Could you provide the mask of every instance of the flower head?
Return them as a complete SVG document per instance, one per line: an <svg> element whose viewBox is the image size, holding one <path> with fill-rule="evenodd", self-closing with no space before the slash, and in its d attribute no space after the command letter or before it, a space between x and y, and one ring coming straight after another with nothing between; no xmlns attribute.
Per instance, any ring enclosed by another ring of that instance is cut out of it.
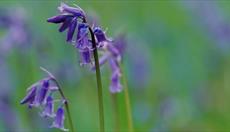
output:
<svg viewBox="0 0 230 132"><path fill-rule="evenodd" d="M23 104L28 104L29 106L29 108L35 107L39 107L43 110L42 111L40 114L41 116L47 118L45 117L53 118L55 117L54 122L52 125L52 127L59 128L64 131L67 131L67 129L64 129L64 111L62 107L59 108L58 109L55 115L54 110L54 103L57 102L61 103L61 107L62 106L64 105L62 104L66 102L62 100L65 100L63 96L62 97L61 99L55 100L54 99L52 95L57 91L59 90L59 86L56 79L54 77L50 72L43 68L40 68L44 71L50 76L48 77L47 77L35 83L30 87L27 90L27 95L22 99L20 103Z"/></svg>
<svg viewBox="0 0 230 132"><path fill-rule="evenodd" d="M54 121L52 125L51 124L51 128L58 128L64 131L68 131L68 129L65 129L64 126L64 118L65 120L64 109L61 107L59 107L56 113L56 116Z"/></svg>
<svg viewBox="0 0 230 132"><path fill-rule="evenodd" d="M66 30L68 27L67 39L65 39L69 42L72 42L73 35L74 35L76 27L77 27L77 23L78 19L85 19L84 11L78 7L71 7L65 4L66 3L61 3L61 4L58 8L60 12L60 14L47 19L47 22L53 23L57 24L62 23L61 27L59 29L60 32L62 32Z"/></svg>
<svg viewBox="0 0 230 132"><path fill-rule="evenodd" d="M124 41L117 40L113 41L113 40L107 37L106 32L102 30L103 29L98 26L94 27L89 25L86 20L86 16L83 10L79 7L71 7L63 3L62 2L60 7L58 7L60 14L56 16L50 18L46 21L53 23L62 23L62 24L59 30L61 32L67 29L68 28L67 38L67 42L72 42L76 49L78 49L80 56L80 65L93 64L92 69L96 69L92 61L92 57L94 49L95 51L93 44L92 45L94 37L96 42L95 43L97 49L98 47L98 51L102 51L101 59L100 57L99 59L99 65L101 66L107 62L109 62L111 69L112 73L111 80L110 91L113 93L119 92L123 89L120 83L121 72L119 64L121 60L121 58L123 51L121 48ZM71 41L74 39L73 36L75 31L77 31L75 41ZM91 36L91 38L89 38L89 33Z"/></svg>

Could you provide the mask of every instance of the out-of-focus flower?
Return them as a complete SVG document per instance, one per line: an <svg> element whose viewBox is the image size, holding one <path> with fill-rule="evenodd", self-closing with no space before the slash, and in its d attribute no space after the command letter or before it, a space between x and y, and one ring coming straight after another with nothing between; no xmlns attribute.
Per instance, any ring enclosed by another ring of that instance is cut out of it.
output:
<svg viewBox="0 0 230 132"><path fill-rule="evenodd" d="M5 13L0 13L0 29L3 29L3 36L0 37L1 48L0 49L1 54L5 54L6 53L14 47L19 47L17 48L23 47L23 45L27 44L30 39L29 38L29 33L26 21L26 16L25 12L23 8L15 8L12 10L3 9L0 11Z"/></svg>
<svg viewBox="0 0 230 132"><path fill-rule="evenodd" d="M43 110L40 115L43 117L47 117L54 118L55 116L55 120L52 126L53 127L59 128L64 131L68 130L66 129L64 129L64 112L63 108L61 107L58 109L56 115L54 112L54 102L58 102L60 103L60 106L63 106L66 100L62 97L62 98L55 101L54 100L52 96L59 88L57 83L56 80L53 75L43 68L40 68L43 70L48 73L49 77L47 77L35 83L27 89L27 95L22 99L20 103L23 104L28 104L30 109L31 108L34 107L38 107L42 109Z"/></svg>
<svg viewBox="0 0 230 132"><path fill-rule="evenodd" d="M107 38L104 33L106 33L99 28L96 28L95 31L101 34L99 35L104 37L97 37L101 40L100 43L103 43L103 55L99 58L99 62L100 66L104 65L107 61L108 62L111 70L111 75L110 92L113 93L117 93L122 91L122 86L120 82L120 79L122 75L119 63L121 62L121 56L123 55L126 43L125 38L124 40L124 35L121 35L114 40L113 41ZM95 69L95 65L91 68L94 70ZM119 49L122 48L124 49ZM100 30L102 31L99 31Z"/></svg>
<svg viewBox="0 0 230 132"><path fill-rule="evenodd" d="M68 131L68 129L65 129L64 126L64 120L65 118L64 113L64 109L61 107L59 107L56 113L56 115L55 120L51 126L51 128L58 128L64 131Z"/></svg>
<svg viewBox="0 0 230 132"><path fill-rule="evenodd" d="M198 22L201 22L202 26L206 31L207 29L207 35L209 35L211 39L214 39L213 43L214 42L218 44L216 45L224 51L229 51L230 45L229 46L230 38L230 25L228 21L224 15L224 12L221 12L221 9L216 2L205 1L202 1L198 2L186 2L188 8L189 6L191 10L196 13L196 21L199 20Z"/></svg>

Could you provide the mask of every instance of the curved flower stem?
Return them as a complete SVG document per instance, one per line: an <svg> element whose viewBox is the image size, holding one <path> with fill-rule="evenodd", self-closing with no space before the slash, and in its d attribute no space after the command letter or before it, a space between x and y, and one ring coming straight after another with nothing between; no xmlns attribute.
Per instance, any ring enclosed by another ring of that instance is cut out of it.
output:
<svg viewBox="0 0 230 132"><path fill-rule="evenodd" d="M60 85L56 79L53 75L53 73L52 75L49 71L42 67L40 67L40 69L47 73L50 77L52 81L53 80L54 81L58 88L58 90L60 94L65 101L66 102L64 102L67 113L68 118L70 126L70 128L71 132L75 132L74 129L71 116L68 104L68 102L62 90Z"/></svg>
<svg viewBox="0 0 230 132"><path fill-rule="evenodd" d="M73 132L75 132L74 129L71 116L69 108L68 101L64 95L64 94L60 86L60 85L56 79L52 77L52 79L56 84L58 88L58 90L60 94L65 101L66 102L64 102L67 113L68 118L70 127L70 131Z"/></svg>
<svg viewBox="0 0 230 132"><path fill-rule="evenodd" d="M98 96L99 110L100 126L100 131L103 132L104 132L104 115L103 100L103 96L102 85L101 80L100 69L98 55L96 43L93 31L92 30L90 26L89 29L91 35L93 48L95 50L93 50L95 62L96 74L97 82L98 92Z"/></svg>
<svg viewBox="0 0 230 132"><path fill-rule="evenodd" d="M129 94L127 81L125 76L123 72L123 76L122 79L123 77L124 88L125 98L126 110L128 122L128 126L129 132L133 132L134 131L133 127L132 114L130 100Z"/></svg>

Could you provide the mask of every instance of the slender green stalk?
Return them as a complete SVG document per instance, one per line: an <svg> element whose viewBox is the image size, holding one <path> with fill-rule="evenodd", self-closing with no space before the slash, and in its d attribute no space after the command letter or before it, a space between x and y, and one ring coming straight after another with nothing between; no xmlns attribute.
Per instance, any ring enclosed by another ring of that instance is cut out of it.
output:
<svg viewBox="0 0 230 132"><path fill-rule="evenodd" d="M65 108L67 112L68 122L69 120L70 130L71 132L75 132L74 129L72 120L69 108L68 101L64 95L64 94L60 86L60 85L57 80L53 77L52 78L52 79L56 84L58 88L58 90L60 94L65 101L64 105L65 103Z"/></svg>
<svg viewBox="0 0 230 132"><path fill-rule="evenodd" d="M96 43L93 31L92 30L90 26L89 29L91 35L93 48L94 50L93 49L95 63L96 73L97 84L98 90L98 97L99 109L99 113L100 127L100 131L103 132L104 132L104 115L103 100L103 95L102 86L101 79L100 70L99 61L97 49Z"/></svg>
<svg viewBox="0 0 230 132"><path fill-rule="evenodd" d="M123 77L124 89L125 97L126 111L127 115L128 125L129 132L133 132L134 131L133 126L132 114L130 100L128 88L127 81L125 76L123 72Z"/></svg>
<svg viewBox="0 0 230 132"><path fill-rule="evenodd" d="M51 78L51 80L53 80L57 86L58 88L58 90L60 94L65 101L64 103L65 105L65 109L66 109L69 122L70 127L70 131L73 132L74 132L74 129L71 116L68 104L68 101L65 96L62 90L60 85L56 79L49 71L42 67L40 67L40 69L47 73Z"/></svg>
<svg viewBox="0 0 230 132"><path fill-rule="evenodd" d="M113 108L114 112L115 122L115 131L118 132L120 131L120 121L119 114L118 101L118 97L116 96L119 96L115 93L116 94L111 93L112 103Z"/></svg>

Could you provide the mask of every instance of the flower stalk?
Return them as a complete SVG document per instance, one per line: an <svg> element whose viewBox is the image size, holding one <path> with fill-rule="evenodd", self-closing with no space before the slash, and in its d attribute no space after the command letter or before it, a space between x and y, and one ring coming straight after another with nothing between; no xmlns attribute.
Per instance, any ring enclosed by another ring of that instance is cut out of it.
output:
<svg viewBox="0 0 230 132"><path fill-rule="evenodd" d="M68 101L65 96L61 88L59 83L58 82L55 78L52 78L52 79L56 84L58 88L58 90L63 99L65 100L64 105L67 112L67 117L69 122L70 130L72 132L77 132L75 131L74 130L73 124L72 120L69 108Z"/></svg>
<svg viewBox="0 0 230 132"><path fill-rule="evenodd" d="M126 116L127 114L128 126L129 132L133 132L134 131L133 126L132 114L130 100L128 88L127 81L124 74L123 73L123 77L121 78L123 78L124 88L125 99L126 113L127 113Z"/></svg>
<svg viewBox="0 0 230 132"><path fill-rule="evenodd" d="M93 51L94 59L95 63L96 75L97 82L98 92L98 97L99 109L99 113L100 127L100 131L103 132L104 132L104 115L103 100L103 95L102 86L101 79L100 68L98 55L96 43L93 31L92 30L90 26L89 29L92 41Z"/></svg>

